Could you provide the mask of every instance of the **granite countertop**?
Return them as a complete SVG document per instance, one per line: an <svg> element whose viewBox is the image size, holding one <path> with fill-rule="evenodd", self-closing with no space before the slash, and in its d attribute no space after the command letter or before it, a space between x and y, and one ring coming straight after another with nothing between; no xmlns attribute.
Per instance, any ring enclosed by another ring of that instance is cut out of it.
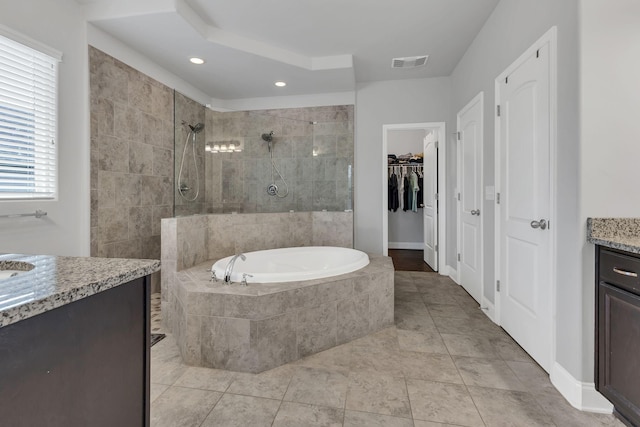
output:
<svg viewBox="0 0 640 427"><path fill-rule="evenodd" d="M591 243L611 248L625 251L633 253L640 254L640 218L588 218L587 223L587 240Z"/></svg>
<svg viewBox="0 0 640 427"><path fill-rule="evenodd" d="M0 265L3 269L26 270L27 262L35 267L16 276L0 280L0 327L6 326L75 301L109 289L160 270L160 260L77 257L69 257L37 255L0 254Z"/></svg>

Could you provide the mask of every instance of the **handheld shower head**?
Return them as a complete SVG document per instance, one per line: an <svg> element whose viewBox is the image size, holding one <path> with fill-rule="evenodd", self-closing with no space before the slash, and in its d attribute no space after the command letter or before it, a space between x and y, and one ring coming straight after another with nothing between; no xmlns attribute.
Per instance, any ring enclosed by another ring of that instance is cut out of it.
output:
<svg viewBox="0 0 640 427"><path fill-rule="evenodd" d="M261 135L262 139L268 143L268 147L270 153L272 149L272 144L274 132L272 131L268 132L270 133L264 133Z"/></svg>
<svg viewBox="0 0 640 427"><path fill-rule="evenodd" d="M202 123L198 123L194 125L188 125L191 131L197 134L198 133L200 133L204 128L204 124Z"/></svg>
<svg viewBox="0 0 640 427"><path fill-rule="evenodd" d="M261 136L264 141L271 143L273 139L274 132L272 131L268 133L263 133Z"/></svg>

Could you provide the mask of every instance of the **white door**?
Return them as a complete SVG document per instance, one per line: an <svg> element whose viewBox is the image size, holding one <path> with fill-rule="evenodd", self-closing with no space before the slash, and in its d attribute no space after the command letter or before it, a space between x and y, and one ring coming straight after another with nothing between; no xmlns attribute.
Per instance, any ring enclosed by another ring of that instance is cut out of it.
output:
<svg viewBox="0 0 640 427"><path fill-rule="evenodd" d="M482 157L483 135L483 93L481 93L459 112L457 117L458 131L458 181L459 185L458 210L458 267L460 285L480 304L482 296L482 210Z"/></svg>
<svg viewBox="0 0 640 427"><path fill-rule="evenodd" d="M424 139L423 178L423 186L422 191L424 208L423 206L424 260L434 271L438 271L438 254L437 250L438 238L438 222L437 177L438 168L437 155L437 144L438 137L437 130L433 129Z"/></svg>
<svg viewBox="0 0 640 427"><path fill-rule="evenodd" d="M501 197L499 207L499 232L500 324L546 371L550 370L552 351L552 314L553 288L551 284L551 234L549 230L551 198L550 162L551 124L550 89L550 41L520 58L499 81L497 102L500 108L499 127L499 185Z"/></svg>

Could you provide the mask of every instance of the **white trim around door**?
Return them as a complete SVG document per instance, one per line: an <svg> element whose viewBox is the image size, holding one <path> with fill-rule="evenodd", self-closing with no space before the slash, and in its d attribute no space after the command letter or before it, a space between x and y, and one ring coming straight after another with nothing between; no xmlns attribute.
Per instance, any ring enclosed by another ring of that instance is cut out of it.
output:
<svg viewBox="0 0 640 427"><path fill-rule="evenodd" d="M383 125L382 163L381 178L382 204L381 208L383 213L382 218L382 241L383 255L387 256L389 247L388 236L388 170L387 166L388 144L388 135L389 131L400 130L419 129L434 130L438 132L438 181L437 185L438 191L438 239L438 269L440 274L445 274L448 270L446 263L446 206L445 202L446 176L446 127L445 122L427 122L425 123L391 124Z"/></svg>

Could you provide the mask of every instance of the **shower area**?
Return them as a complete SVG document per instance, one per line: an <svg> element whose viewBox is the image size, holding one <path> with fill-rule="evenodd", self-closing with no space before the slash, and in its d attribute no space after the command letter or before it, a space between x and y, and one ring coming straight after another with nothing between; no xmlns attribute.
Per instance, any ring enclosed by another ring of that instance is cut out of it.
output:
<svg viewBox="0 0 640 427"><path fill-rule="evenodd" d="M323 245L352 247L353 221L352 209L353 143L353 105L341 105L323 107L221 112L210 109L98 49L89 46L90 89L90 125L90 255L101 257L158 259L162 257L162 247L171 239L162 233L162 222L169 220L180 222L175 240L180 246L181 264L172 266L181 269L195 262L220 258L237 252L277 247ZM211 239L217 236L221 238L209 248L204 243L206 237ZM171 271L172 264L164 259L163 274ZM153 289L158 289L160 280L157 273L153 278ZM216 215L234 212L239 215Z"/></svg>
<svg viewBox="0 0 640 427"><path fill-rule="evenodd" d="M208 108L175 91L174 98L174 216L217 213L259 213L329 211L351 211L353 204L353 105L304 108L221 112Z"/></svg>

